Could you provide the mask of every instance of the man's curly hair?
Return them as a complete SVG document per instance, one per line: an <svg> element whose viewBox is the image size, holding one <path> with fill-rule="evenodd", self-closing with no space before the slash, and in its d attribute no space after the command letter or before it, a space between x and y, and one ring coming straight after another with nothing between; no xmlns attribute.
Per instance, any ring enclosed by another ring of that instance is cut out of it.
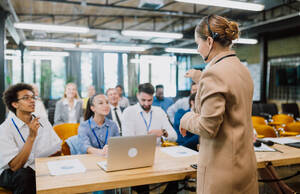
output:
<svg viewBox="0 0 300 194"><path fill-rule="evenodd" d="M13 85L8 88L3 94L2 100L6 105L8 109L16 114L16 110L12 105L13 102L17 102L18 100L18 92L22 91L23 90L29 90L33 92L34 94L34 91L31 85L23 83L20 83Z"/></svg>

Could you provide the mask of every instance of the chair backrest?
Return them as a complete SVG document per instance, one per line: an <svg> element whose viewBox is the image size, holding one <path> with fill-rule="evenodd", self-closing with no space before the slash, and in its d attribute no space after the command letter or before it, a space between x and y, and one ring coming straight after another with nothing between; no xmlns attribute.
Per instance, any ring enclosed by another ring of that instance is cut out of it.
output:
<svg viewBox="0 0 300 194"><path fill-rule="evenodd" d="M255 125L254 127L258 135L265 137L277 137L276 133L273 127L266 125Z"/></svg>
<svg viewBox="0 0 300 194"><path fill-rule="evenodd" d="M300 122L295 122L291 123L287 124L287 125L285 129L286 131L291 132L298 132L296 133L300 134Z"/></svg>
<svg viewBox="0 0 300 194"><path fill-rule="evenodd" d="M272 119L274 122L278 122L284 124L286 124L294 122L293 116L292 118L291 116L284 114L276 114L278 115L274 115L272 118Z"/></svg>
<svg viewBox="0 0 300 194"><path fill-rule="evenodd" d="M261 111L260 108L260 104L258 103L253 103L252 108L252 116L260 116Z"/></svg>
<svg viewBox="0 0 300 194"><path fill-rule="evenodd" d="M70 137L78 134L78 131L79 123L63 123L65 124L60 124L53 127L55 131L60 138L60 139L64 141L68 138Z"/></svg>
<svg viewBox="0 0 300 194"><path fill-rule="evenodd" d="M256 125L266 125L265 119L263 117L257 116L253 116L251 117L252 119L253 126Z"/></svg>
<svg viewBox="0 0 300 194"><path fill-rule="evenodd" d="M268 104L260 104L260 106L262 113L266 113L272 116L278 114L278 109L275 103L270 103Z"/></svg>
<svg viewBox="0 0 300 194"><path fill-rule="evenodd" d="M298 118L299 118L299 109L297 103L288 103L286 104L281 104L282 112L286 114L293 114L293 115L295 119Z"/></svg>

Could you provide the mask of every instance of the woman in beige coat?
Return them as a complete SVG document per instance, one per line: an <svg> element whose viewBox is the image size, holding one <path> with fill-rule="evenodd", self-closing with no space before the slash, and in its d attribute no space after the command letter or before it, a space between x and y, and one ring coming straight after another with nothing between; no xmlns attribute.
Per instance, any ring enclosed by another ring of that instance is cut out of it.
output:
<svg viewBox="0 0 300 194"><path fill-rule="evenodd" d="M195 29L195 39L198 46L198 51L205 61L209 62L205 71L190 70L186 73L186 77L190 77L200 85L195 100L195 107L193 111L185 114L181 120L180 130L183 137L187 130L200 136L199 160L198 164L197 181L197 194L258 194L257 171L256 160L253 147L253 134L251 116L253 89L253 82L247 69L231 50L232 40L237 39L239 34L238 25L234 22L229 21L221 16L212 15L205 17Z"/></svg>

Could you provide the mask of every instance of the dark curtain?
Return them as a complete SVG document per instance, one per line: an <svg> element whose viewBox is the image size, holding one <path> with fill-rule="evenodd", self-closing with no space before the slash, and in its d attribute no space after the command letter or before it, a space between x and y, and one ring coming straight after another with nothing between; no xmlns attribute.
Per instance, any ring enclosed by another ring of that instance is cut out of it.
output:
<svg viewBox="0 0 300 194"><path fill-rule="evenodd" d="M67 61L66 66L66 74L67 82L65 83L69 83L72 82L76 84L77 85L79 94L81 94L81 52L79 51L69 51L70 54Z"/></svg>
<svg viewBox="0 0 300 194"><path fill-rule="evenodd" d="M104 54L101 52L93 52L92 55L92 76L93 84L95 87L97 93L104 93Z"/></svg>

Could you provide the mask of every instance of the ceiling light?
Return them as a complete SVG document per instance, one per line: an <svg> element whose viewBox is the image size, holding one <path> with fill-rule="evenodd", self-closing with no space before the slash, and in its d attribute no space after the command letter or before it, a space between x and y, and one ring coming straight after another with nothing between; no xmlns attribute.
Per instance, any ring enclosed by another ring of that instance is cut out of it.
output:
<svg viewBox="0 0 300 194"><path fill-rule="evenodd" d="M239 38L239 39L234 40L231 42L238 44L257 44L258 42L258 40L254 39L243 38Z"/></svg>
<svg viewBox="0 0 300 194"><path fill-rule="evenodd" d="M239 1L223 0L176 0L176 1L185 3L200 4L204 5L222 7L229 8L246 10L253 11L261 11L264 9L264 5L253 3L243 2Z"/></svg>
<svg viewBox="0 0 300 194"><path fill-rule="evenodd" d="M75 48L76 46L75 44L71 43L65 43L51 42L35 41L24 41L24 45L27 46L45 47L49 47L62 48Z"/></svg>
<svg viewBox="0 0 300 194"><path fill-rule="evenodd" d="M50 32L57 33L85 33L89 32L89 28L85 27L68 26L58 25L41 24L27 23L14 23L14 27L18 29L33 30Z"/></svg>
<svg viewBox="0 0 300 194"><path fill-rule="evenodd" d="M197 49L193 49L181 48L166 48L165 51L167 52L174 53L178 53L193 54L199 54L197 51Z"/></svg>
<svg viewBox="0 0 300 194"><path fill-rule="evenodd" d="M150 40L152 43L169 43L173 41L174 41L174 39L166 38L154 38Z"/></svg>
<svg viewBox="0 0 300 194"><path fill-rule="evenodd" d="M167 38L180 39L184 36L183 35L182 33L172 33L164 32L146 31L140 31L128 30L124 30L120 33L125 36L139 37L143 37L160 38Z"/></svg>
<svg viewBox="0 0 300 194"><path fill-rule="evenodd" d="M30 51L30 55L33 56L61 56L66 57L64 56L69 56L69 53L67 52L62 52L46 51Z"/></svg>
<svg viewBox="0 0 300 194"><path fill-rule="evenodd" d="M79 48L86 49L102 49L102 45L96 44L81 44L80 43Z"/></svg>
<svg viewBox="0 0 300 194"><path fill-rule="evenodd" d="M142 52L146 50L147 48L144 46L125 46L109 45L103 45L101 49L103 50L110 51L122 51L127 52L125 51L132 52Z"/></svg>

